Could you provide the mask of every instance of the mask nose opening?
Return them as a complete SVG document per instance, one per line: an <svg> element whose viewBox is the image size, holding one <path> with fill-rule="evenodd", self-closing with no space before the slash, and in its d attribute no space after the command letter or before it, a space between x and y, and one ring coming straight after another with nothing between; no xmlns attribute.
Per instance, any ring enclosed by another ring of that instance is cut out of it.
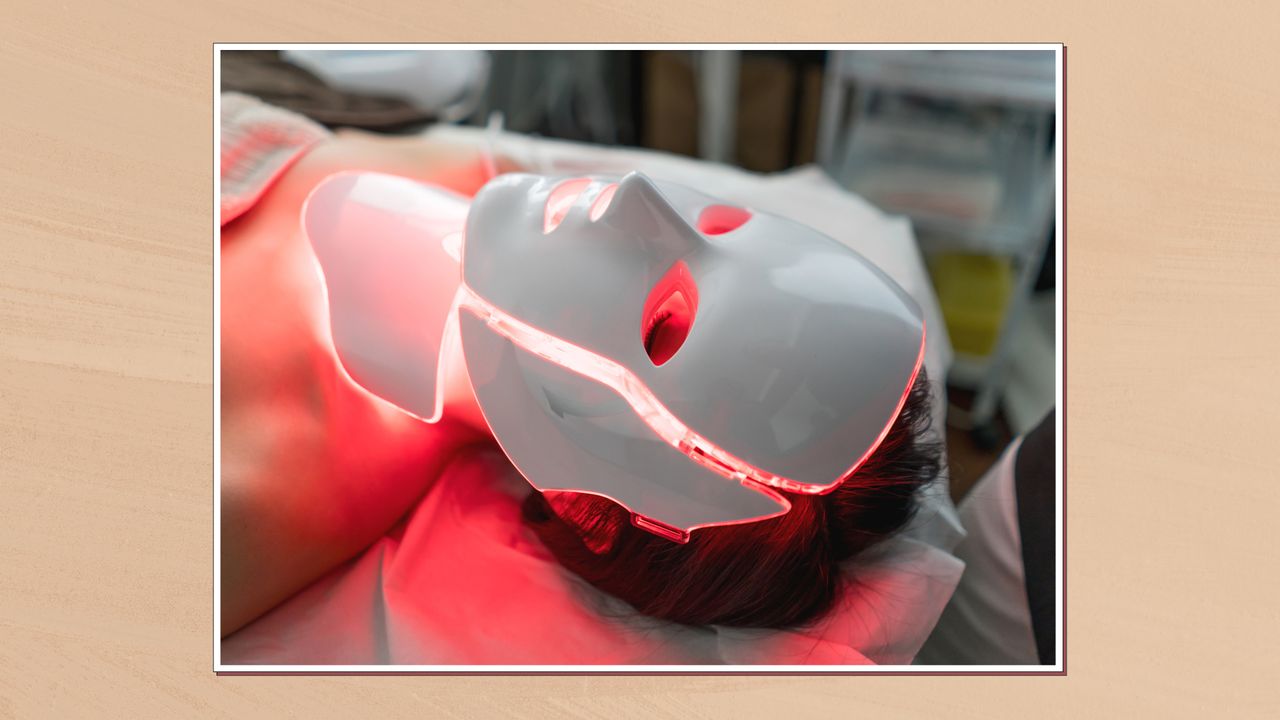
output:
<svg viewBox="0 0 1280 720"><path fill-rule="evenodd" d="M698 230L705 235L720 235L733 231L747 222L753 216L747 209L724 205L710 205L699 214L696 225Z"/></svg>
<svg viewBox="0 0 1280 720"><path fill-rule="evenodd" d="M641 339L646 352L655 366L662 366L675 355L687 339L696 315L698 300L697 288L687 266L682 260L673 265L654 287L645 304L642 316Z"/></svg>
<svg viewBox="0 0 1280 720"><path fill-rule="evenodd" d="M576 178L561 182L549 193L544 210L544 234L550 233L559 226L578 197L590 186L591 182L590 178Z"/></svg>
<svg viewBox="0 0 1280 720"><path fill-rule="evenodd" d="M593 202L590 210L589 217L592 222L599 220L603 215L610 205L618 187L618 183L610 183L601 191Z"/></svg>

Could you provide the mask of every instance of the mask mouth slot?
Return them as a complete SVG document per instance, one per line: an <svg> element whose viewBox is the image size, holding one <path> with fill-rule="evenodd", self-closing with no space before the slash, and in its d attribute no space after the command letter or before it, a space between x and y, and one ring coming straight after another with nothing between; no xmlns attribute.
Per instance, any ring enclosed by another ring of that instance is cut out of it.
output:
<svg viewBox="0 0 1280 720"><path fill-rule="evenodd" d="M696 224L698 231L705 235L721 235L735 230L747 222L752 216L751 212L742 208L725 205L712 205L707 207L700 213Z"/></svg>
<svg viewBox="0 0 1280 720"><path fill-rule="evenodd" d="M687 266L682 260L673 265L654 287L646 301L642 316L641 339L646 352L655 366L661 366L670 360L683 345L689 334L696 316L698 301L697 287Z"/></svg>
<svg viewBox="0 0 1280 720"><path fill-rule="evenodd" d="M575 202L590 185L592 181L588 178L576 178L561 182L549 192L544 211L544 234L550 233L559 226Z"/></svg>

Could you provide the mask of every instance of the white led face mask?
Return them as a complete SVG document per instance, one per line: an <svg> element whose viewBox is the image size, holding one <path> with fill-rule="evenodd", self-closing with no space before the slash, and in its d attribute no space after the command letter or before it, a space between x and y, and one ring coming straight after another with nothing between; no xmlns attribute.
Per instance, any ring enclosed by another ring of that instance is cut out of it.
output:
<svg viewBox="0 0 1280 720"><path fill-rule="evenodd" d="M726 204L693 190L633 173L622 179L560 179L518 174L498 176L471 202L436 188L389 176L345 173L325 181L308 200L303 219L327 280L335 344L343 364L358 383L430 422L439 418L438 357L456 328L476 399L493 434L512 462L536 489L594 493L626 506L638 526L682 543L697 528L757 521L785 513L791 505L778 490L816 495L836 488L876 449L896 417L921 363L925 328L919 308L891 279L850 249L798 223ZM453 258L461 244L461 284Z"/></svg>

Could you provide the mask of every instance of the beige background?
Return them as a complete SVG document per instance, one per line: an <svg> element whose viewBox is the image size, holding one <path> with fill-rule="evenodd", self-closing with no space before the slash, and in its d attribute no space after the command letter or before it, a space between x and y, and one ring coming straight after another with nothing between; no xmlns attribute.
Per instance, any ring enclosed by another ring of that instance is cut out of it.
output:
<svg viewBox="0 0 1280 720"><path fill-rule="evenodd" d="M1280 285L1280 95L1274 39L1280 20L1276 3L890 3L875 11L841 0L796 4L654 0L609 10L611 3L519 0L498 5L390 0L357 4L245 1L218 5L134 0L122 3L8 2L0 26L0 653L0 716L180 716L237 715L486 717L491 705L513 715L712 717L866 716L887 717L1280 716L1280 644L1275 516L1280 496L1276 467ZM349 40L696 40L712 34L725 39L765 41L1063 41L1068 45L1069 551L1068 677L215 677L211 671L212 319L212 41Z"/></svg>

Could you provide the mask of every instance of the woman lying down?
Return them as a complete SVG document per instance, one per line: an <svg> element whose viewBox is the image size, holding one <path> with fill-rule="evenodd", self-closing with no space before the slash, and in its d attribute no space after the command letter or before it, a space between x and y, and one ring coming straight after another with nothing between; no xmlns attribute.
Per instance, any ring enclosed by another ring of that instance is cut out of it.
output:
<svg viewBox="0 0 1280 720"><path fill-rule="evenodd" d="M487 180L439 148L429 164L411 161L394 142L345 138L310 149L247 213L222 231L221 659L224 664L910 664L956 585L962 563L936 547L903 535L940 472L940 447L932 433L924 315L911 295L860 254L804 225L644 175L553 177L509 172Z"/></svg>

